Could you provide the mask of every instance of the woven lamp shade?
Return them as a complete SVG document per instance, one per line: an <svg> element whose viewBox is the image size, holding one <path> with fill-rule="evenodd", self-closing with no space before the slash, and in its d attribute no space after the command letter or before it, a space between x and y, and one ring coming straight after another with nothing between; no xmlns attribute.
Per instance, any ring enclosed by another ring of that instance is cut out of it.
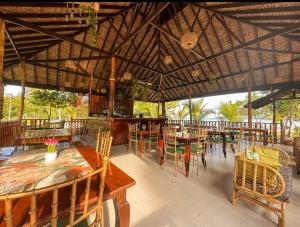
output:
<svg viewBox="0 0 300 227"><path fill-rule="evenodd" d="M181 38L181 47L185 49L190 49L194 48L198 40L198 35L194 32L188 32L184 34L183 35Z"/></svg>

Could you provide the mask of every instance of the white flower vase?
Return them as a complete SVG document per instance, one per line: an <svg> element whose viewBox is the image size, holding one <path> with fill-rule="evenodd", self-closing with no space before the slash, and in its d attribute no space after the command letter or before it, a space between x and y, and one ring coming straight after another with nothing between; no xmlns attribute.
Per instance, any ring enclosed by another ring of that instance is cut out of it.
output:
<svg viewBox="0 0 300 227"><path fill-rule="evenodd" d="M47 152L45 155L45 160L46 162L50 162L56 159L57 157L57 152Z"/></svg>

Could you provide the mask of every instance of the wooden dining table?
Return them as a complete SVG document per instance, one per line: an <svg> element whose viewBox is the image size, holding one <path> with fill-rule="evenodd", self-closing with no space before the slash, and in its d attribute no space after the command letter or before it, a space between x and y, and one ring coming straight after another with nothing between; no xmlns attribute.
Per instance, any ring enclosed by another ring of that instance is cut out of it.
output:
<svg viewBox="0 0 300 227"><path fill-rule="evenodd" d="M13 155L10 159L0 163L0 194L14 193L27 191L44 187L59 183L82 176L97 168L101 165L102 161L97 158L97 154L94 149L79 142L75 145L62 149L59 154L57 159L47 164L44 160L45 149L31 150ZM130 222L130 207L126 197L126 193L127 189L135 185L135 181L123 171L111 162L109 162L109 167L106 174L104 195L103 200L113 199L115 210L116 218L115 222L117 227L128 227ZM13 204L14 222L17 227L23 224L28 218L28 212L30 205L30 199L22 198L17 200ZM4 203L0 204L0 226L5 226L4 213ZM45 211L51 204L51 200L39 201L41 209ZM94 192L95 197L90 198L90 203L96 202L97 191ZM38 218L42 219L51 215L51 208L50 214L40 212L44 215ZM59 194L59 198L64 196ZM97 190L98 186L93 188ZM91 190L91 195L94 193Z"/></svg>
<svg viewBox="0 0 300 227"><path fill-rule="evenodd" d="M189 133L176 132L176 140L179 142L184 142L185 144L185 174L187 178L189 175L189 166L191 154L190 155L191 150L190 146L191 142L197 140L197 137ZM161 157L160 160L159 164L162 165L163 165L164 161L164 148L163 139L161 138L159 142L159 149ZM206 165L205 160L202 159L203 164Z"/></svg>

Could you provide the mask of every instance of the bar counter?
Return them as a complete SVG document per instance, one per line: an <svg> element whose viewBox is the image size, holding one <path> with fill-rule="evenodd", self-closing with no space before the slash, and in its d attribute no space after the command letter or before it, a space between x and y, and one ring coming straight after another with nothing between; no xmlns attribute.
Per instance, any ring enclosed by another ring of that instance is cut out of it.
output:
<svg viewBox="0 0 300 227"><path fill-rule="evenodd" d="M128 142L128 123L142 123L147 125L147 128L149 123L160 123L162 127L164 125L167 119L168 118L113 118L111 119L112 129L113 140L112 144L114 145L127 144Z"/></svg>

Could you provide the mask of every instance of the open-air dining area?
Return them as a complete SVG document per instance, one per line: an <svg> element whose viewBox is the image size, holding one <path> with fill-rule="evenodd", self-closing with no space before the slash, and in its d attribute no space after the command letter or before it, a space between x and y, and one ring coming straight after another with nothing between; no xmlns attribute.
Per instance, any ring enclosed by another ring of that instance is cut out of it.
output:
<svg viewBox="0 0 300 227"><path fill-rule="evenodd" d="M0 226L50 226L183 227L252 227L264 226L295 227L300 225L300 3L295 2L0 2Z"/></svg>

